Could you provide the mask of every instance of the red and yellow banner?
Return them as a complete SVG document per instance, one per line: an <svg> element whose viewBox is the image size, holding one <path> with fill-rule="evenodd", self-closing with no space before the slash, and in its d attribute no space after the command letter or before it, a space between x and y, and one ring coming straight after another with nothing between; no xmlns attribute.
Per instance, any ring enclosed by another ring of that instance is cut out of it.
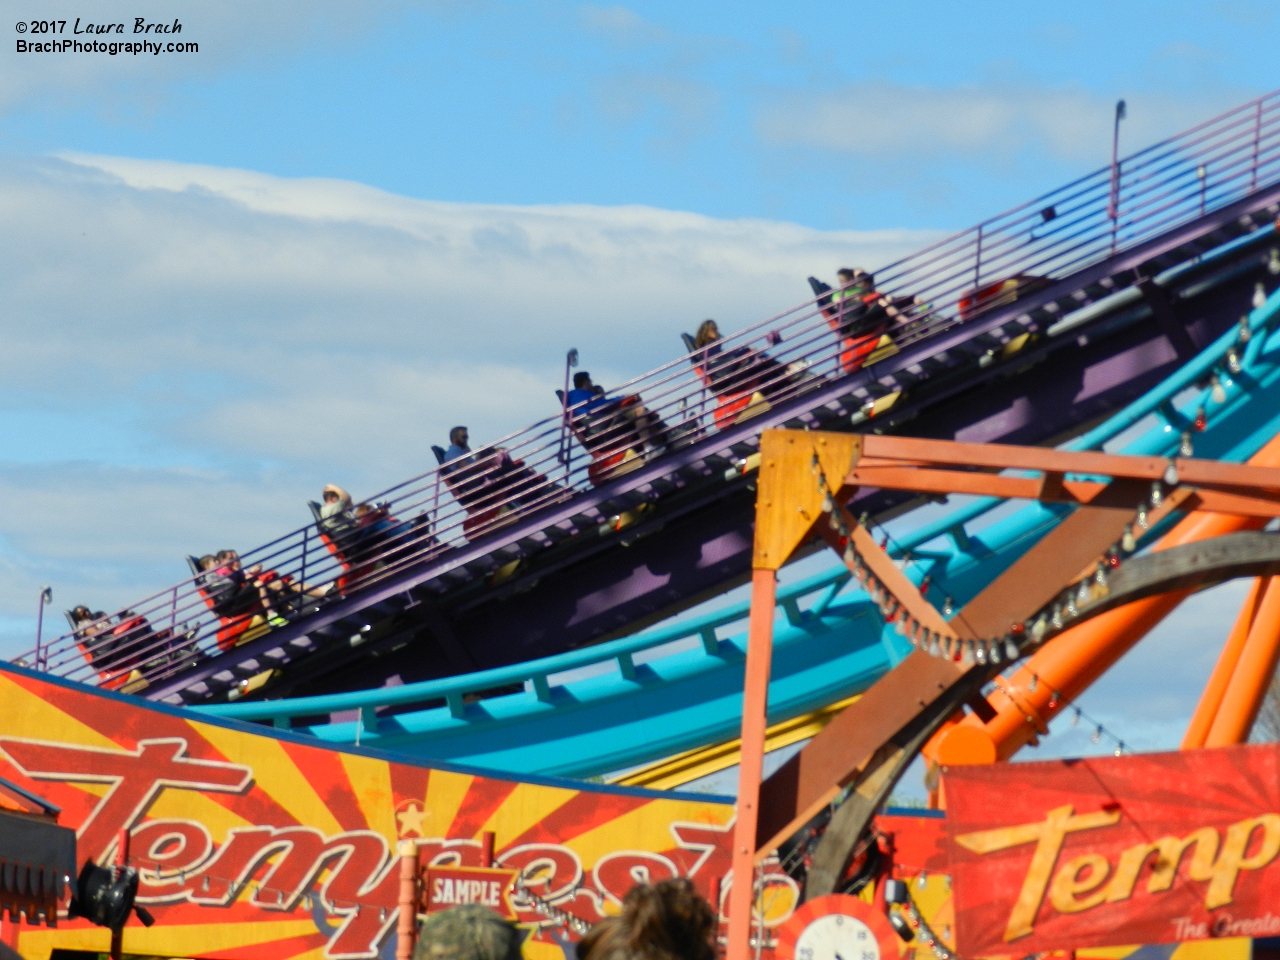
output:
<svg viewBox="0 0 1280 960"><path fill-rule="evenodd" d="M1280 746L1260 745L1149 755L951 768L944 775L949 856L956 894L956 924L959 953L966 956L1023 955L1058 949L1280 935Z"/></svg>
<svg viewBox="0 0 1280 960"><path fill-rule="evenodd" d="M634 883L689 876L704 894L727 891L733 806L725 801L561 781L522 779L395 760L369 751L333 749L299 736L194 715L0 666L0 774L63 808L61 823L78 829L79 858L109 862L120 830L131 830L131 862L143 871L139 899L158 921L149 930L133 921L124 932L125 953L232 960L303 958L338 960L394 956L398 885L396 841L412 838L424 864L519 871L522 885L543 904L512 898L520 922L532 932L524 951L531 960L572 958L572 930L548 917L547 904L592 924L615 909ZM56 929L19 925L19 952L29 960L43 960L54 948L107 951L109 931L64 919ZM796 905L795 882L780 874L772 884L790 887L768 922L781 923ZM493 834L493 863L481 863L485 834Z"/></svg>

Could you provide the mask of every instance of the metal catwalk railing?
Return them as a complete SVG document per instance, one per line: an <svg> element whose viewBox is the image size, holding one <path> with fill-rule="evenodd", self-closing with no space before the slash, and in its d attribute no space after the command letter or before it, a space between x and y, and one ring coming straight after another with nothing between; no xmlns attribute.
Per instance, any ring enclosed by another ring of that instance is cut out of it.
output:
<svg viewBox="0 0 1280 960"><path fill-rule="evenodd" d="M587 777L708 743L734 727L740 713L737 701L721 702L726 688L740 689L740 677L729 685L712 682L716 673L741 671L750 603L745 600L728 608L581 650L470 674L403 685L320 696L196 707L213 716L271 722L280 729L294 726L295 719L354 712L356 719L302 727L328 742L356 742L401 750L412 744L439 759L488 765L489 757L461 752L469 748L503 753L505 770ZM1247 326L1228 331L1156 388L1065 447L1164 457L1178 456L1183 428L1204 415L1195 437L1197 453L1235 462L1247 461L1277 430L1275 398L1280 387L1280 352L1267 347L1280 324L1280 290L1249 315ZM819 690L770 683L770 720L774 723L823 704L823 694L840 697L859 691L900 659L907 646L890 655L882 620L866 613L871 601L842 564L778 591L778 644L820 643L827 649ZM992 518L1008 501L983 497L888 543L886 550L918 586L928 576L930 600L940 607L947 596L962 606L1070 511L1031 503L1008 517ZM717 702L719 709L698 712L699 728L686 710L673 717L652 717L638 701L670 698L661 688L684 681L697 675L699 703ZM558 712L563 717L554 740L520 739L513 731L535 721L548 730L548 717ZM861 643L833 642L852 619L862 620ZM1158 540L1176 520L1171 518L1138 535L1141 545ZM833 659L849 647L859 651L839 664L860 673L842 677ZM377 710L419 708L382 725ZM618 729L644 717L642 735L628 737ZM468 702L482 698L484 709L467 711ZM648 663L643 683L637 683L637 666ZM583 730L601 731L584 744ZM566 750L563 741L572 736L576 749ZM584 719L585 710L594 710L600 718ZM1132 428L1140 422L1146 427L1135 437ZM491 693L520 686L519 692Z"/></svg>
<svg viewBox="0 0 1280 960"><path fill-rule="evenodd" d="M239 559L244 569L204 572L21 655L22 663L71 679L130 692L180 674L190 666L422 565L436 562L465 544L492 541L494 569L522 554L519 544L502 540L502 527L553 505L565 505L601 484L616 485L627 473L691 447L716 448L716 434L761 412L824 388L888 353L928 341L1051 280L1058 280L1235 202L1280 179L1280 95L1278 90L876 271L876 288L890 308L887 324L848 331L830 300L821 296L699 349L610 391L604 403L583 403L371 497L369 515L345 525L319 520L248 552ZM599 514L552 524L532 538L540 548L600 529Z"/></svg>

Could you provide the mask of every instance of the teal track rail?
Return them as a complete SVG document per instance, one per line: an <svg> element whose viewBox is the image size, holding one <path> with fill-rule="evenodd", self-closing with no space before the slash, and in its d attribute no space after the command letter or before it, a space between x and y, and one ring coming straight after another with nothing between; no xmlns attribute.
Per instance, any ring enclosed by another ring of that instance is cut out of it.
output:
<svg viewBox="0 0 1280 960"><path fill-rule="evenodd" d="M513 772L584 777L621 769L734 737L739 724L748 603L567 654L472 674L395 687L315 697L198 707L209 715L268 722L338 744L359 743L437 760L455 761ZM1157 388L1064 448L1110 450L1171 457L1203 409L1206 429L1193 433L1196 456L1236 462L1246 460L1280 430L1280 294L1279 290L1244 320ZM884 625L866 594L852 587L842 566L779 591L770 704L771 723L798 716L865 689L907 655L908 642ZM896 541L891 550L917 584L930 575L929 598L940 607L947 596L960 607L1065 517L1067 508L1032 504L996 515L1006 502L984 497ZM294 727L295 719L347 712L357 719ZM416 708L383 716L391 708Z"/></svg>

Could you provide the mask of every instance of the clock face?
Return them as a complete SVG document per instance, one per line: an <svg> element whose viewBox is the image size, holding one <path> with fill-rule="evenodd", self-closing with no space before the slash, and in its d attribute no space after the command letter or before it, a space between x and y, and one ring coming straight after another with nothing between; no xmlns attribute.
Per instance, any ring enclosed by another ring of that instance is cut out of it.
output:
<svg viewBox="0 0 1280 960"><path fill-rule="evenodd" d="M796 960L881 960L881 951L876 937L866 923L856 917L840 913L831 913L812 920L801 932L796 941L794 955Z"/></svg>
<svg viewBox="0 0 1280 960"><path fill-rule="evenodd" d="M801 905L777 930L777 960L900 960L899 940L882 911L856 897L842 894L832 894L816 898Z"/></svg>

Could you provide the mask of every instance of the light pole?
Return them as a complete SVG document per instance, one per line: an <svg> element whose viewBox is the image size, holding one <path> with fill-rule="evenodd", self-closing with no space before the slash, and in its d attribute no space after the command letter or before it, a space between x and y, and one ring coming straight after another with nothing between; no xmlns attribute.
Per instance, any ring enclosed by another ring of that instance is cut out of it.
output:
<svg viewBox="0 0 1280 960"><path fill-rule="evenodd" d="M579 357L577 348L571 348L566 355L564 378L564 388L562 394L562 421L560 439L559 459L565 465L567 479L569 473L569 442L567 434L569 428L568 399L571 369L578 366Z"/></svg>
<svg viewBox="0 0 1280 960"><path fill-rule="evenodd" d="M41 649L43 612L46 605L52 603L52 586L46 586L40 591L37 620L37 628L35 652L35 669L41 669L42 653Z"/></svg>
<svg viewBox="0 0 1280 960"><path fill-rule="evenodd" d="M1126 102L1121 98L1115 105L1113 136L1113 146L1111 166L1111 179L1108 215L1112 222L1112 240L1111 249L1114 254L1117 238L1118 214L1120 187L1119 179L1120 171L1118 152L1118 145L1120 122L1126 117Z"/></svg>

